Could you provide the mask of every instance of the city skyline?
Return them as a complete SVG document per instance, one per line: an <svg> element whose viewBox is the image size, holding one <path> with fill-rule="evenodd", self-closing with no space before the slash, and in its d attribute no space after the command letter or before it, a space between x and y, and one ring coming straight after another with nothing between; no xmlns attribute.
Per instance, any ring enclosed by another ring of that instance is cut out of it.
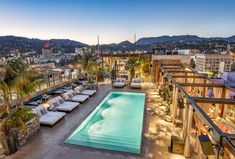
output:
<svg viewBox="0 0 235 159"><path fill-rule="evenodd" d="M71 0L67 1L61 0L57 1L53 0L48 2L44 0L39 1L19 0L14 0L10 1L0 1L0 24L1 22L0 36L9 35L23 36L31 38L49 39L54 38L67 38L89 44L97 44L97 35L100 35L100 43L117 43L125 40L134 41L134 34L137 33L137 39L144 37L152 37L166 35L196 35L204 37L226 37L235 35L233 28L235 21L232 19L235 12L233 8L235 2L231 0L204 0L190 1L182 0L176 2L172 0L164 0L155 1L151 0L145 1L137 0L123 1L125 0L115 1L102 0L102 2L97 0L79 1Z"/></svg>

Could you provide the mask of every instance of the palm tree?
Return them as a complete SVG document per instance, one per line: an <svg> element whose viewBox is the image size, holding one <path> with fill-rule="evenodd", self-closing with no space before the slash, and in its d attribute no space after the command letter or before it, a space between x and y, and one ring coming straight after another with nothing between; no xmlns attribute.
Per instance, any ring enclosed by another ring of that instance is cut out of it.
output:
<svg viewBox="0 0 235 159"><path fill-rule="evenodd" d="M17 97L16 102L16 106L24 107L23 106L23 100L25 96L29 95L33 92L39 87L40 83L44 81L42 76L38 74L35 70L29 69L28 65L24 63L22 59L17 59L9 62L3 62L4 69L3 70L0 74L0 94L4 103L5 103L6 110L9 112L11 108L12 102L11 95L12 97L12 92L13 90Z"/></svg>
<svg viewBox="0 0 235 159"><path fill-rule="evenodd" d="M84 72L87 76L86 76L90 82L91 82L91 81L94 76L96 72L96 67L97 67L99 71L102 71L98 68L102 67L99 65L102 64L97 62L97 57L95 53L95 49L96 48L92 47L88 49L86 49L86 48L81 51L83 52L82 59L77 63L80 63Z"/></svg>
<svg viewBox="0 0 235 159"><path fill-rule="evenodd" d="M5 109L9 114L11 107L11 95L10 95L11 93L10 88L6 82L5 83L4 78L1 73L0 78L0 94L2 98L3 103L5 103L4 107L7 109Z"/></svg>
<svg viewBox="0 0 235 159"><path fill-rule="evenodd" d="M135 74L135 67L138 66L138 58L136 57L130 57L127 62L127 64L130 68L130 71L131 79L134 78Z"/></svg>
<svg viewBox="0 0 235 159"><path fill-rule="evenodd" d="M32 111L30 108L26 108L18 109L20 108L11 109L11 111L9 113L6 109L2 108L0 110L0 140L3 147L5 151L5 154L9 155L10 154L15 153L17 150L18 141L17 138L17 133L21 132L19 131L26 133L27 129L26 122L36 117L36 116Z"/></svg>
<svg viewBox="0 0 235 159"><path fill-rule="evenodd" d="M127 62L127 64L130 68L131 79L132 78L135 76L136 72L137 69L139 73L139 77L141 74L141 72L143 68L146 64L147 63L143 57L130 57Z"/></svg>
<svg viewBox="0 0 235 159"><path fill-rule="evenodd" d="M27 96L36 91L36 90L39 86L44 80L41 74L38 74L35 70L31 69L29 69L28 65L21 59L16 59L4 64L5 72L5 78L4 80L5 82L8 86L9 90L14 90L17 96L16 105L20 107L23 107L23 101L25 96Z"/></svg>
<svg viewBox="0 0 235 159"><path fill-rule="evenodd" d="M96 59L96 57L94 53L95 52L95 48L91 47L93 48L85 49L83 49L82 64L83 70L86 71L87 71L87 66L88 68L89 61L92 61Z"/></svg>
<svg viewBox="0 0 235 159"><path fill-rule="evenodd" d="M88 80L91 84L92 80L92 78L93 80L96 72L96 65L98 68L97 64L98 65L96 61L90 60L89 59L87 66L86 71L88 75Z"/></svg>
<svg viewBox="0 0 235 159"><path fill-rule="evenodd" d="M1 107L0 112L0 129L1 141L4 148L7 154L13 153L17 150L16 145L17 141L16 137L16 133L19 131L26 130L25 122L26 122L35 117L31 109L27 108L23 108L23 100L25 96L33 92L38 86L42 80L41 76L38 75L38 73L28 68L28 65L25 64L22 59L16 59L4 64L4 69L0 74L0 94L2 98L4 103L3 107ZM16 103L16 107L12 107L12 100L10 96L12 91L16 92L17 98Z"/></svg>

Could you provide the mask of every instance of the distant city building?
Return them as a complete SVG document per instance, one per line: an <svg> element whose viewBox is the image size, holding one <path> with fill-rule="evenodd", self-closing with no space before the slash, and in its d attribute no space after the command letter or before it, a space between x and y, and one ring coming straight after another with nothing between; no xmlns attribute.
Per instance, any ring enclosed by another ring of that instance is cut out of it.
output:
<svg viewBox="0 0 235 159"><path fill-rule="evenodd" d="M226 52L227 50L227 52L231 50L231 48L230 44L227 44Z"/></svg>
<svg viewBox="0 0 235 159"><path fill-rule="evenodd" d="M190 55L199 54L202 52L198 49L184 49L180 50L177 50L179 56L180 55Z"/></svg>
<svg viewBox="0 0 235 159"><path fill-rule="evenodd" d="M88 50L90 48L88 47L83 47L81 48L75 48L75 53L80 55L83 56L84 51Z"/></svg>
<svg viewBox="0 0 235 159"><path fill-rule="evenodd" d="M48 57L52 57L52 50L48 42L47 42L42 49L42 53L43 57L48 58Z"/></svg>
<svg viewBox="0 0 235 159"><path fill-rule="evenodd" d="M196 70L200 72L214 71L219 72L230 71L231 69L232 59L230 55L228 54L196 54L195 56Z"/></svg>
<svg viewBox="0 0 235 159"><path fill-rule="evenodd" d="M46 43L42 49L42 56L41 54L39 58L38 56L34 54L34 56L30 56L26 57L26 60L28 64L33 65L42 64L46 65L47 63L62 64L62 65L66 63L72 62L78 55L78 53L64 53L60 51L57 53L52 53L52 50L49 44L50 43ZM31 54L33 54L32 52Z"/></svg>
<svg viewBox="0 0 235 159"><path fill-rule="evenodd" d="M46 69L51 68L55 68L55 63L45 63L43 64L34 64L30 65L30 68L45 68Z"/></svg>
<svg viewBox="0 0 235 159"><path fill-rule="evenodd" d="M226 81L235 83L235 72L224 72L223 77L223 79L227 80Z"/></svg>
<svg viewBox="0 0 235 159"><path fill-rule="evenodd" d="M178 49L170 50L165 48L157 47L153 47L152 49L152 53L158 55L190 55L199 54L202 52L198 49L182 49L176 50Z"/></svg>

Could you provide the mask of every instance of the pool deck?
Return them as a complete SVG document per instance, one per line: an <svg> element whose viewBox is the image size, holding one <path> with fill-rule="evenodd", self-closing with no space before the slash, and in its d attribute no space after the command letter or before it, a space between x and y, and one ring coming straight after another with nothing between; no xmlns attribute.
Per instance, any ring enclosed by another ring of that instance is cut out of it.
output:
<svg viewBox="0 0 235 159"><path fill-rule="evenodd" d="M171 123L167 122L161 118L153 114L149 111L153 108L160 107L162 102L157 92L157 87L153 84L149 83L144 85L144 86L141 90L135 89L134 90L127 87L119 89L113 89L110 84L101 84L97 93L87 101L80 105L80 108L75 110L70 113L66 115L65 119L62 120L53 127L43 127L42 125L40 132L31 138L29 142L22 146L18 152L10 156L4 157L7 159L184 159L184 156L180 155L173 154L168 152L168 147L170 143L170 139L171 135L177 135L181 129L176 127ZM111 90L128 91L132 91L137 92L139 91L147 93L145 117L144 122L143 136L142 143L142 155L133 155L133 154L104 150L64 144L64 140L69 136L86 117L99 103ZM196 156L191 158L197 158Z"/></svg>

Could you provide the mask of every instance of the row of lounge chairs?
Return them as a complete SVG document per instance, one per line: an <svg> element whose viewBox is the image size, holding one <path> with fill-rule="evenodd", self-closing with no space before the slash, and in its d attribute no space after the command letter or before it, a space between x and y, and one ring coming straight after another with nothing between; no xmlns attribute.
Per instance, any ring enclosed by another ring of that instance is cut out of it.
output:
<svg viewBox="0 0 235 159"><path fill-rule="evenodd" d="M86 89L82 86L77 86L76 88L68 90L61 95L55 97L49 100L45 103L39 105L34 108L33 107L33 111L39 118L40 123L43 125L53 126L56 123L65 117L66 113L66 112L70 112L79 107L79 105L87 100L91 96L95 94L96 92L96 90Z"/></svg>
<svg viewBox="0 0 235 159"><path fill-rule="evenodd" d="M136 88L141 89L142 87L142 79L140 78L133 78L131 83L130 84L131 89L132 88ZM122 88L126 85L126 79L124 78L117 78L115 82L113 83L113 87Z"/></svg>

